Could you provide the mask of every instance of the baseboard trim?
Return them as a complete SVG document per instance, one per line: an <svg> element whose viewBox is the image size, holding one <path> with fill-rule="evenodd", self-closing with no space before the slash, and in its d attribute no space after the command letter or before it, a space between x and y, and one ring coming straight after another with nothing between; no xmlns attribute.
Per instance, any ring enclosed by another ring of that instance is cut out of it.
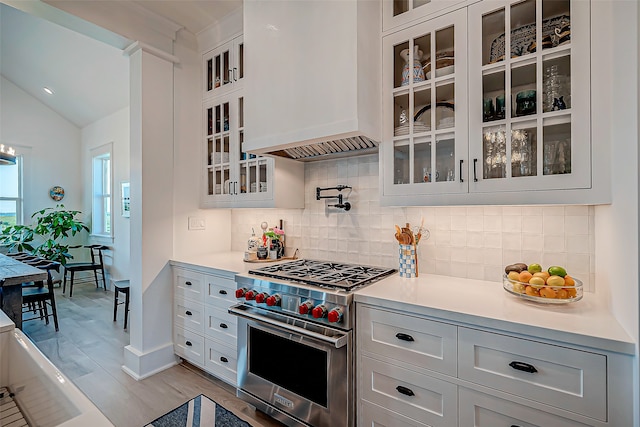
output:
<svg viewBox="0 0 640 427"><path fill-rule="evenodd" d="M173 343L167 343L165 345L144 353L134 348L130 345L125 347L124 352L124 365L122 365L122 370L133 378L138 381L144 379L178 364L179 360L175 355L173 349Z"/></svg>

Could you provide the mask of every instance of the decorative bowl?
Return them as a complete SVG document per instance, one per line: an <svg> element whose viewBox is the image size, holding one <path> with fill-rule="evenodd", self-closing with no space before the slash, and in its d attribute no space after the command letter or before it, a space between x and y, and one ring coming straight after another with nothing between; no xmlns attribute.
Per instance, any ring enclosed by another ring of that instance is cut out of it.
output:
<svg viewBox="0 0 640 427"><path fill-rule="evenodd" d="M522 116L536 113L536 90L533 89L529 90L525 90L517 93L516 98L516 116Z"/></svg>
<svg viewBox="0 0 640 427"><path fill-rule="evenodd" d="M583 283L579 280L574 278L575 286L536 286L521 282L509 279L507 275L503 275L503 288L508 292L522 299L544 304L564 304L579 301L583 296ZM544 297L541 294L542 289L546 289L542 293L544 295L555 295L555 297Z"/></svg>

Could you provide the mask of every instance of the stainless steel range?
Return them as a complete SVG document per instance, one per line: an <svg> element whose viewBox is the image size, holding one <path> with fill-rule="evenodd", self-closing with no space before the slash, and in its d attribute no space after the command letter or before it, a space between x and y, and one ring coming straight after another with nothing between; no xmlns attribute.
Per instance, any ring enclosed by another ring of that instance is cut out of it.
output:
<svg viewBox="0 0 640 427"><path fill-rule="evenodd" d="M238 316L238 396L289 426L355 426L353 329L355 318L352 302L354 291L394 273L394 269L334 262L302 259L254 269L245 274L236 275L238 304L230 308L230 312Z"/></svg>

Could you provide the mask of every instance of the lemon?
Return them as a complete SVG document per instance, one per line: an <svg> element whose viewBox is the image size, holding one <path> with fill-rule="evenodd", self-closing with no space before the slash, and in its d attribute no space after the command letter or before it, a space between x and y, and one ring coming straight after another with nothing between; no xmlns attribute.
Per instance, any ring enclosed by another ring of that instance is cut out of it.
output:
<svg viewBox="0 0 640 427"><path fill-rule="evenodd" d="M533 274L542 271L542 268L540 264L533 263L535 264L530 264L528 267L528 271Z"/></svg>
<svg viewBox="0 0 640 427"><path fill-rule="evenodd" d="M559 276L564 278L567 274L566 270L562 267L556 266L553 266L549 267L548 271L551 276Z"/></svg>
<svg viewBox="0 0 640 427"><path fill-rule="evenodd" d="M547 285L552 286L564 286L564 280L562 277L555 275L556 276L551 276L546 280Z"/></svg>

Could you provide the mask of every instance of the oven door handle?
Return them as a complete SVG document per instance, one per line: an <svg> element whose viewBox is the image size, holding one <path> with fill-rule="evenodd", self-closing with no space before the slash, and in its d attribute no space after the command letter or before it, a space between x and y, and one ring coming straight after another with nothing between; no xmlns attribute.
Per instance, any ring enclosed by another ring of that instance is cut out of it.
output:
<svg viewBox="0 0 640 427"><path fill-rule="evenodd" d="M347 343L348 339L348 335L343 335L337 338L326 336L322 334L304 329L290 324L279 322L258 314L245 312L236 308L238 306L231 306L228 310L231 314L251 320L268 324L275 327L288 330L289 331L304 336L310 336L321 341L331 344L337 348L344 347Z"/></svg>

